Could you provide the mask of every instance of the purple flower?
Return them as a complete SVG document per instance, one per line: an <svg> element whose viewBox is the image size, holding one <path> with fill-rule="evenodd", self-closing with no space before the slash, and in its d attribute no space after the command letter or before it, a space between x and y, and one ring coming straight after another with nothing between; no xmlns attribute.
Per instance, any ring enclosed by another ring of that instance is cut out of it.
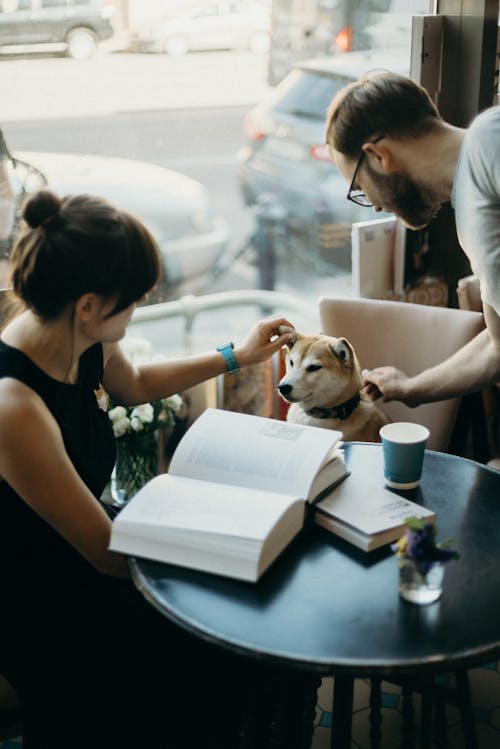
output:
<svg viewBox="0 0 500 749"><path fill-rule="evenodd" d="M414 561L420 575L425 576L434 565L438 562L442 564L459 557L458 551L449 547L449 542L443 541L437 544L435 540L437 529L433 523L425 523L420 518L406 518L407 529L405 535L392 547L399 557Z"/></svg>

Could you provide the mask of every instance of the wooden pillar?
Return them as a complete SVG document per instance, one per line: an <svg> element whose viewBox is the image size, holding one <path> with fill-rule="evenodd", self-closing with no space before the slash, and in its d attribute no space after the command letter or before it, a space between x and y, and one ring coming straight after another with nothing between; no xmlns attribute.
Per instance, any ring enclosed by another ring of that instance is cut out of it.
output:
<svg viewBox="0 0 500 749"><path fill-rule="evenodd" d="M498 66L497 51L497 36L499 4L498 0L437 0L437 15L443 16L441 58L438 62L434 60L429 68L431 78L435 84L435 90L430 92L434 97L440 112L446 121L460 127L467 127L478 113L491 106L495 100L497 81L495 71ZM430 262L428 271L444 278L448 284L450 292L449 301L450 306L457 307L456 285L459 278L470 273L470 265L457 240L453 210L446 204L428 228L428 238L430 250ZM422 84L426 85L425 56L421 65Z"/></svg>

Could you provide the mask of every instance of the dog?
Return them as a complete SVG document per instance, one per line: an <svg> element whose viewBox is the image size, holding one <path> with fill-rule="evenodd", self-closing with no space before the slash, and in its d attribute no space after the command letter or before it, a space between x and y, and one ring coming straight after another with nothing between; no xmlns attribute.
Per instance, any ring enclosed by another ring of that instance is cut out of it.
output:
<svg viewBox="0 0 500 749"><path fill-rule="evenodd" d="M352 346L345 338L337 338L324 335L303 335L286 326L280 326L280 334L287 332L293 334L290 342L286 344L286 372L278 384L278 390L281 397L290 404L287 415L287 421L342 431L344 441L359 441L380 442L379 429L390 421L362 391L363 383L360 366Z"/></svg>

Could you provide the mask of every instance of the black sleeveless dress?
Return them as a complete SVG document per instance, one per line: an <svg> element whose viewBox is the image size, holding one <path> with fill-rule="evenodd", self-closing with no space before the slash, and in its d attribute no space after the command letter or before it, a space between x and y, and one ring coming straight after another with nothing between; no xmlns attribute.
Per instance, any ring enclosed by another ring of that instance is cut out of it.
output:
<svg viewBox="0 0 500 749"><path fill-rule="evenodd" d="M8 677L21 697L24 749L132 749L143 745L151 749L187 748L186 735L194 731L186 711L197 680L214 685L209 695L204 688L205 715L202 746L236 747L229 711L235 679L243 678L242 663L230 659L171 624L144 600L131 583L99 573L15 493L5 481L0 479L0 672ZM109 479L115 459L115 442L108 415L98 407L95 392L103 376L103 352L100 343L90 347L81 357L78 383L70 386L52 379L21 351L0 341L0 376L20 380L39 394L59 425L67 452L78 473L98 501ZM219 735L222 728L231 735Z"/></svg>

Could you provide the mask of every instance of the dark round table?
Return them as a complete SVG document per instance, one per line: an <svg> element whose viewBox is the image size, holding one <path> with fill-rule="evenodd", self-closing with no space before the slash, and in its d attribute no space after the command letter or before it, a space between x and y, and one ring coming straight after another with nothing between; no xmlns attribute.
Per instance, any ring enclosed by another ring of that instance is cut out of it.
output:
<svg viewBox="0 0 500 749"><path fill-rule="evenodd" d="M442 598L435 603L422 607L402 601L398 593L398 564L389 546L366 554L315 525L308 525L256 585L160 563L136 559L130 562L135 583L149 601L174 622L201 637L254 658L281 663L336 677L336 682L352 686L353 676L378 676L448 672L493 659L500 655L500 473L470 460L426 450L422 480L419 489L399 493L436 511L439 539L452 538L461 558L446 565ZM347 481L355 481L358 472L368 472L375 484L383 481L381 445L348 442L345 447L346 461L352 472Z"/></svg>

